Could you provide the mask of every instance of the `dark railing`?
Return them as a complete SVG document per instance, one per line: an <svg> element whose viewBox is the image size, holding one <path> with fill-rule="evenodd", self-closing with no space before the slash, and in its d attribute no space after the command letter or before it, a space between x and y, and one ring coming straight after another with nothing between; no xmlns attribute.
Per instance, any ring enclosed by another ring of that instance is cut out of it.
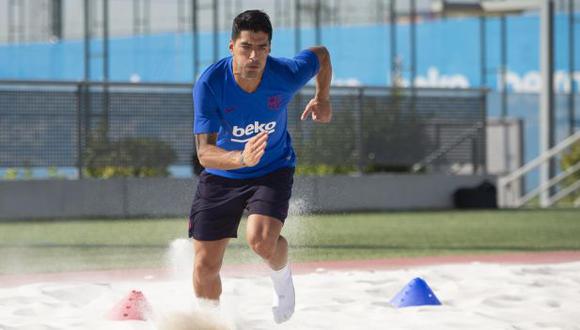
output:
<svg viewBox="0 0 580 330"><path fill-rule="evenodd" d="M152 84L59 82L51 81L0 81L0 167L76 167L80 169L103 166L129 167L133 166L190 165L194 151L192 132L193 120L193 108L190 84ZM361 87L333 87L331 97L334 111L333 123L325 125L299 120L300 114L314 92L313 87L305 87L288 106L288 125L299 160L299 165L339 167L347 171L371 172L376 171L411 171L415 164L427 165L425 160L436 161L439 168L456 164L472 164L474 169L485 171L485 137L486 99L484 90L416 89ZM467 134L469 139L456 140Z"/></svg>

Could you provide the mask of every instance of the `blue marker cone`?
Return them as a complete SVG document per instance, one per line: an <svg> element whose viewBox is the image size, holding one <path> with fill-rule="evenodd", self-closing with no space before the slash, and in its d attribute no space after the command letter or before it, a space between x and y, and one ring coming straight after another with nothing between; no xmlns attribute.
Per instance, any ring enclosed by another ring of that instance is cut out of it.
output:
<svg viewBox="0 0 580 330"><path fill-rule="evenodd" d="M423 279L419 278L415 278L408 283L390 302L390 304L397 308L406 307L428 305L441 305L441 303L435 295L431 289Z"/></svg>

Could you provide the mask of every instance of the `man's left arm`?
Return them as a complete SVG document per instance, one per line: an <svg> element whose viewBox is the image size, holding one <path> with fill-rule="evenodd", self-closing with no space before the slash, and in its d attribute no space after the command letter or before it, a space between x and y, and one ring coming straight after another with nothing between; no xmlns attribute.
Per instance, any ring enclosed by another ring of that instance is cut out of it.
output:
<svg viewBox="0 0 580 330"><path fill-rule="evenodd" d="M314 97L307 105L301 116L301 120L305 120L310 115L314 121L324 123L330 122L332 118L332 107L330 101L330 87L332 76L332 67L329 53L326 47L322 46L318 46L310 48L311 51L316 54L319 62L319 71L316 77L316 92Z"/></svg>

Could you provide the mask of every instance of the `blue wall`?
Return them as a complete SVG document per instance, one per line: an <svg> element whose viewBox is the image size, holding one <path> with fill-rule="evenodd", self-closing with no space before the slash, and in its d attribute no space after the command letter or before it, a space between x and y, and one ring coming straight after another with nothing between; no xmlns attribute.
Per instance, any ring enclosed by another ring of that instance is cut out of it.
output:
<svg viewBox="0 0 580 330"><path fill-rule="evenodd" d="M479 20L474 18L429 21L417 24L417 68L418 82L423 85L436 87L481 87L480 59ZM193 73L192 64L192 34L167 33L145 36L111 38L110 43L110 79L114 81L129 81L133 78L145 82L191 82ZM330 27L322 29L322 39L333 55L334 82L338 84L353 84L387 86L390 80L389 57L389 25L370 25L366 26ZM17 45L0 45L0 79L36 79L81 80L83 76L83 41L65 41L60 43L41 43ZM531 15L507 17L508 91L520 93L535 92L539 89L539 17ZM523 118L525 122L525 161L538 156L538 94L512 94L509 98L508 115ZM555 20L555 51L556 87L559 92L568 91L567 81L568 61L568 16L561 14ZM498 19L488 19L487 24L487 87L498 90L498 71L500 67L500 25ZM274 32L272 55L288 57L294 55L294 29L279 29ZM397 48L401 58L403 78L409 79L409 24L399 24L397 28ZM200 35L201 61L200 72L213 61L213 38L208 32ZM565 137L567 130L566 97L559 97L556 102L558 141ZM91 46L93 54L91 80L102 80L101 40L93 40ZM493 93L489 97L488 116L500 116L499 97ZM303 29L301 36L304 49L314 43L314 30ZM226 31L220 35L220 57L227 56L229 35ZM580 51L576 51L575 63L579 63ZM576 25L576 35L580 36L580 25Z"/></svg>
<svg viewBox="0 0 580 330"><path fill-rule="evenodd" d="M470 87L480 86L482 79L480 72L479 22L476 18L439 20L417 24L417 73L421 81L430 85L444 86L455 76L455 83L465 83ZM110 79L116 81L129 81L132 75L138 75L141 81L170 82L192 82L191 34L166 33L146 36L120 37L110 39ZM370 25L349 27L330 27L322 29L323 42L333 53L334 79L340 83L352 81L365 85L387 85L390 80L389 59L389 25ZM83 41L65 41L56 44L42 43L14 45L0 45L0 79L46 79L81 80L83 76ZM535 15L513 17L507 18L508 58L508 69L513 77L521 80L525 75L538 70L539 18ZM487 66L490 71L499 69L500 58L499 19L489 19L487 25ZM567 73L567 16L561 15L556 18L556 69ZM294 32L290 29L279 29L274 32L273 55L290 57L294 54ZM409 79L409 24L399 24L397 28L397 48L402 61L403 77ZM200 37L201 61L200 71L212 61L213 39L209 33L202 33ZM91 79L102 80L101 41L96 39L91 42L93 58ZM314 44L314 31L306 29L301 33L303 48ZM229 34L225 32L220 34L220 57L228 55L227 47ZM498 79L493 71L486 76L489 87L496 88ZM515 91L531 91L530 87L523 87L512 80L508 89ZM580 50L575 55L580 58ZM580 35L579 25L576 33Z"/></svg>

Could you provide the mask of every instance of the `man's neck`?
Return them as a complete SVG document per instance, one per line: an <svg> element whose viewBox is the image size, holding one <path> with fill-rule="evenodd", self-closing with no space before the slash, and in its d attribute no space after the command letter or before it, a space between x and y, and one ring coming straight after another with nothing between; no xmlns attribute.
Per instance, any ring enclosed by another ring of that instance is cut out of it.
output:
<svg viewBox="0 0 580 330"><path fill-rule="evenodd" d="M245 79L241 77L241 74L234 74L234 75L236 82L241 89L248 93L251 93L255 91L258 87L261 81L262 77L262 76L259 77L255 79Z"/></svg>

